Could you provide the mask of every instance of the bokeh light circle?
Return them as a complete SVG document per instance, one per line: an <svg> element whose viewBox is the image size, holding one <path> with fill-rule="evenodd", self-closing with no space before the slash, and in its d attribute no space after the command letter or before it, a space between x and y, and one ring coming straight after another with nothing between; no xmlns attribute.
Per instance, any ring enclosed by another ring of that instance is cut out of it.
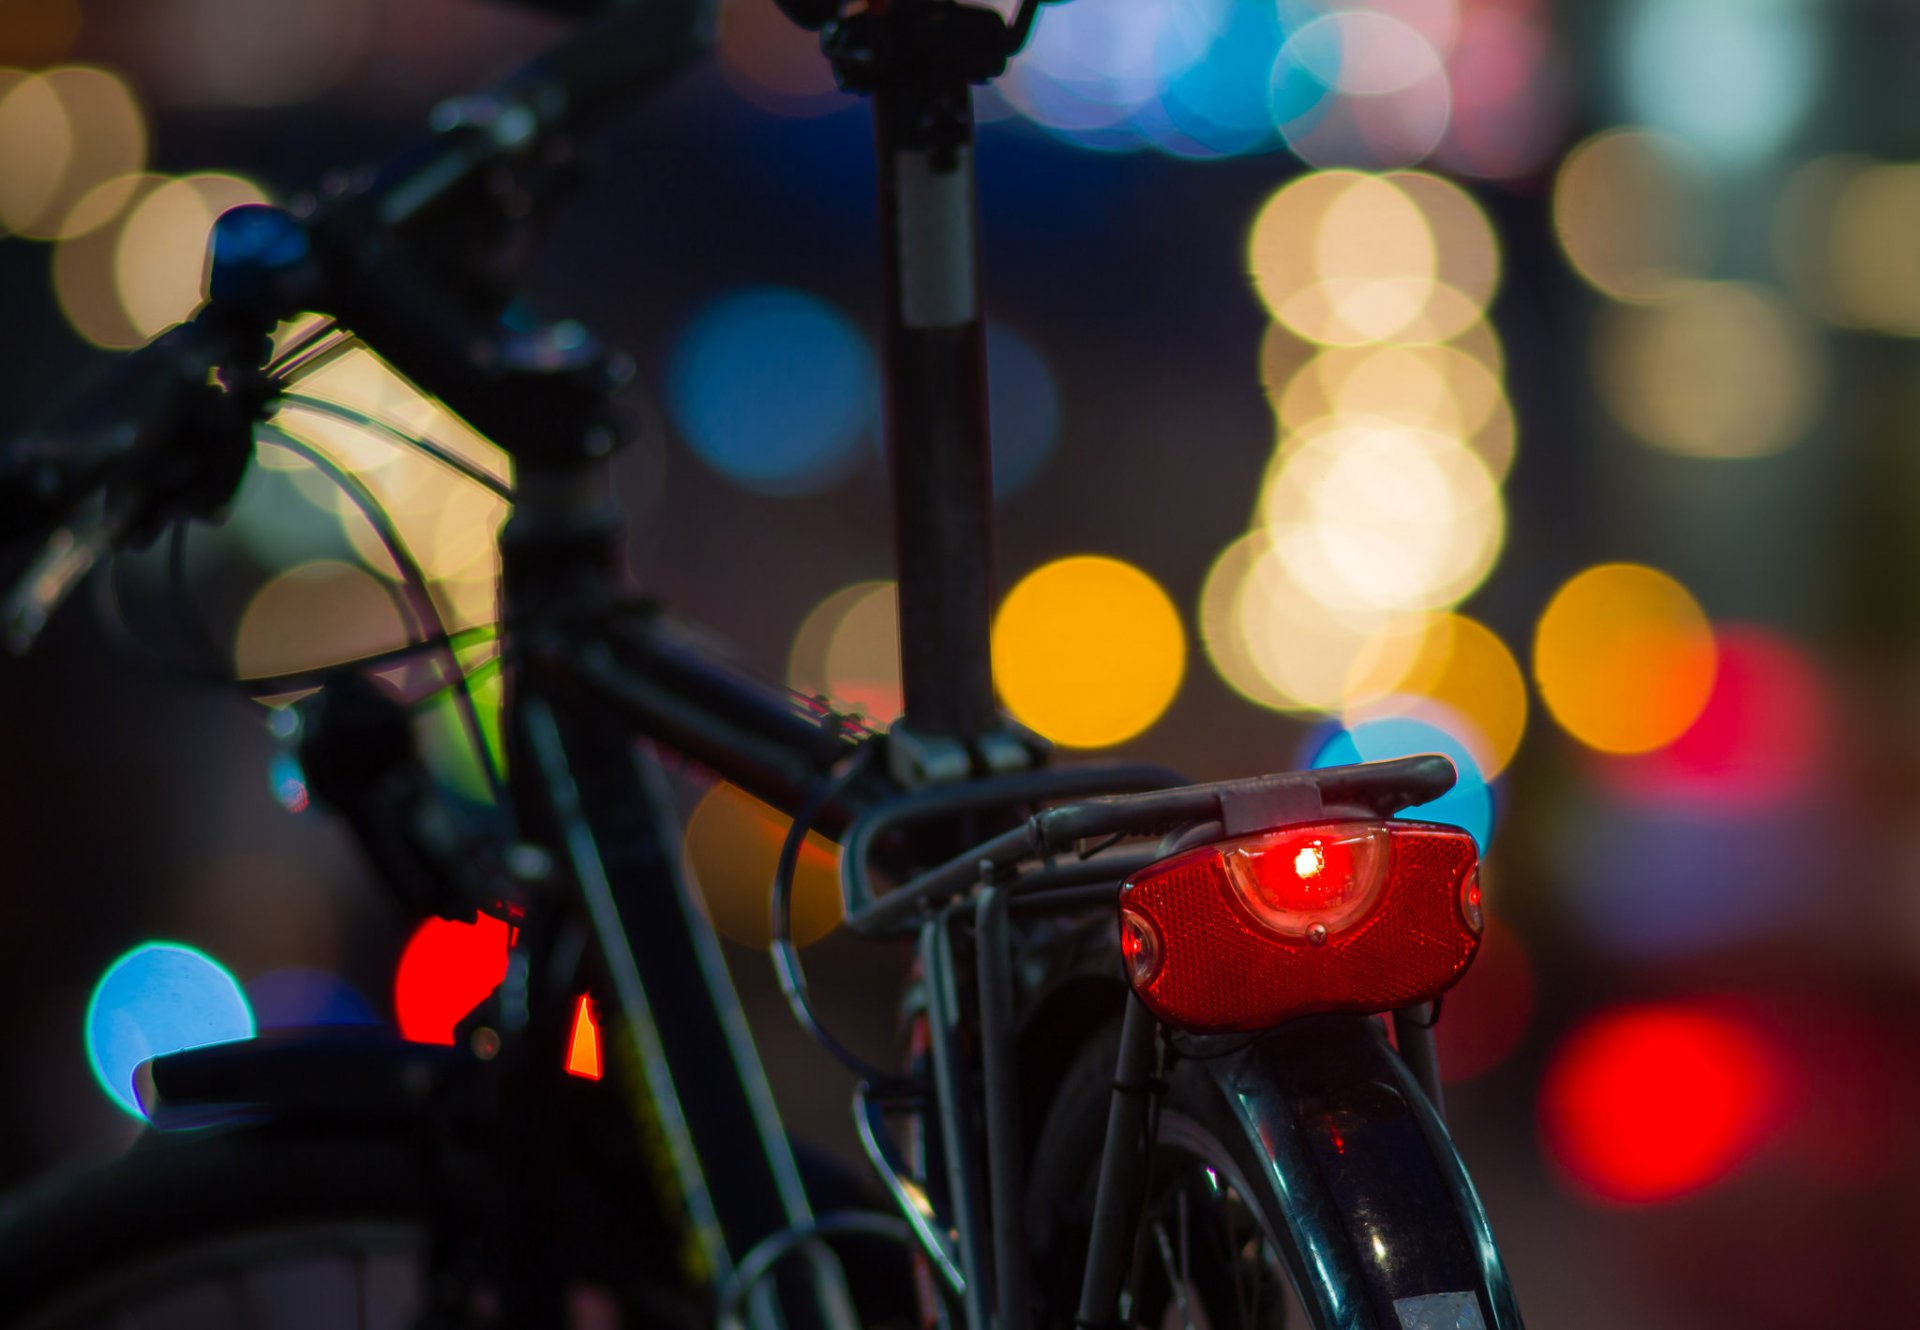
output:
<svg viewBox="0 0 1920 1330"><path fill-rule="evenodd" d="M829 595L810 611L797 631L788 655L788 685L807 696L823 696L840 708L860 711L878 723L889 724L903 712L903 700L899 657L897 594L892 581L854 583Z"/></svg>
<svg viewBox="0 0 1920 1330"><path fill-rule="evenodd" d="M771 891L780 852L792 820L737 787L722 782L705 793L686 824L685 849L710 920L722 935L742 945L764 950L771 942ZM840 923L842 910L838 873L838 848L817 833L808 833L796 867L792 904L792 937L797 946L807 946L826 936Z"/></svg>
<svg viewBox="0 0 1920 1330"><path fill-rule="evenodd" d="M1558 1048L1542 1084L1538 1111L1546 1152L1576 1190L1592 1200L1639 1206L1678 1199L1723 1179L1751 1157L1778 1124L1790 1082L1790 1070L1780 1049L1754 1024L1704 1003L1629 1006L1606 1012L1573 1031Z"/></svg>
<svg viewBox="0 0 1920 1330"><path fill-rule="evenodd" d="M148 137L144 114L124 80L112 72L89 66L62 66L0 87L0 225L38 239L57 239L80 234L107 220L109 213L96 206L80 209L82 200L104 182L140 171L146 163Z"/></svg>
<svg viewBox="0 0 1920 1330"><path fill-rule="evenodd" d="M1565 583L1554 595L1537 624L1533 646L1533 671L1544 703L1561 727L1580 742L1604 752L1629 753L1655 749L1678 738L1700 716L1711 694L1716 670L1715 636L1701 607L1681 584L1663 573L1641 565L1615 563L1587 569Z"/></svg>
<svg viewBox="0 0 1920 1330"><path fill-rule="evenodd" d="M1513 459L1515 435L1512 411L1495 369L1454 344L1410 345L1383 344L1352 347L1326 346L1291 375L1276 407L1284 430L1307 436L1344 421L1400 425L1462 439L1481 457L1496 480L1505 475Z"/></svg>
<svg viewBox="0 0 1920 1330"><path fill-rule="evenodd" d="M1005 705L1019 721L1057 743L1076 748L1099 748L1123 742L1150 727L1172 703L1185 673L1186 635L1171 599L1152 577L1128 563L1102 556L1085 555L1058 559L1029 573L1008 592L993 621L992 642L995 681Z"/></svg>
<svg viewBox="0 0 1920 1330"><path fill-rule="evenodd" d="M1620 57L1630 118L1658 127L1689 143L1719 168L1739 172L1756 166L1780 148L1808 111L1828 64L1819 5L1805 0L1634 0L1620 10Z"/></svg>
<svg viewBox="0 0 1920 1330"><path fill-rule="evenodd" d="M1410 664L1405 661L1404 628L1394 633L1383 646L1370 649L1356 665L1347 685L1348 702L1342 714L1349 724L1391 714L1409 714L1448 731L1471 752L1484 778L1495 779L1512 760L1524 733L1527 715L1527 688L1520 666L1503 641L1479 621L1460 614L1434 615L1419 636L1419 652Z"/></svg>
<svg viewBox="0 0 1920 1330"><path fill-rule="evenodd" d="M1280 145L1269 103L1271 70L1287 33L1277 6L1238 3L1232 0L1162 0L1165 16L1154 55L1159 79L1158 107L1177 137L1163 133L1154 137L1161 148L1187 156L1240 155L1269 150Z"/></svg>
<svg viewBox="0 0 1920 1330"><path fill-rule="evenodd" d="M765 110L788 116L809 117L827 114L855 105L854 98L840 91L817 37L789 20L772 0L730 0L724 5L716 54L721 72L740 95Z"/></svg>
<svg viewBox="0 0 1920 1330"><path fill-rule="evenodd" d="M1425 343L1448 341L1478 322L1499 278L1499 247L1482 209L1458 187L1417 171L1375 175L1352 171L1319 171L1297 178L1275 192L1260 209L1249 235L1247 255L1256 288L1270 315L1300 337L1327 345L1352 345L1387 341Z"/></svg>
<svg viewBox="0 0 1920 1330"><path fill-rule="evenodd" d="M1920 164L1880 164L1869 166L1841 165L1826 236L1813 239L1808 252L1824 256L1832 309L1848 324L1903 337L1920 337L1920 230L1913 221L1920 212Z"/></svg>
<svg viewBox="0 0 1920 1330"><path fill-rule="evenodd" d="M1247 700L1280 711L1336 710L1348 695L1350 679L1364 655L1382 693L1392 688L1419 654L1424 617L1330 606L1300 585L1265 530L1256 530L1230 544L1214 561L1203 584L1199 620L1206 652L1224 681Z"/></svg>
<svg viewBox="0 0 1920 1330"><path fill-rule="evenodd" d="M735 292L707 305L679 335L667 369L668 406L679 433L705 464L745 488L771 497L817 493L840 481L855 462L874 417L878 379L873 353L864 335L843 313L817 297L790 288L756 287Z"/></svg>
<svg viewBox="0 0 1920 1330"><path fill-rule="evenodd" d="M403 950L396 972L393 997L396 1019L402 1036L409 1041L446 1045L454 1043L455 1027L499 986L507 972L510 931L506 921L482 913L470 924L431 917L420 924Z"/></svg>
<svg viewBox="0 0 1920 1330"><path fill-rule="evenodd" d="M1300 159L1319 166L1339 165L1375 168L1413 165L1431 154L1445 135L1451 113L1451 90L1445 64L1431 42L1418 29L1389 14L1355 9L1329 12L1300 26L1288 38L1274 63L1269 102L1277 129Z"/></svg>
<svg viewBox="0 0 1920 1330"><path fill-rule="evenodd" d="M1263 489L1259 513L1298 583L1330 606L1399 611L1439 608L1467 596L1490 571L1505 534L1504 505L1492 475L1478 455L1456 439L1434 432L1384 424L1334 422L1279 458Z"/></svg>
<svg viewBox="0 0 1920 1330"><path fill-rule="evenodd" d="M1595 380L1603 401L1614 417L1646 442L1685 455L1724 458L1752 457L1778 452L1810 430L1825 392L1829 370L1822 347L1805 319L1776 294L1758 286L1729 282L1698 282L1682 285L1661 305L1608 308L1596 322L1594 346Z"/></svg>
<svg viewBox="0 0 1920 1330"><path fill-rule="evenodd" d="M1484 853L1493 831L1494 810L1491 792L1470 751L1452 733L1426 720L1405 716L1389 716L1360 722L1335 732L1312 757L1309 765L1314 769L1437 753L1448 757L1456 767L1456 785L1435 800L1403 811L1397 816L1458 826L1469 833Z"/></svg>
<svg viewBox="0 0 1920 1330"><path fill-rule="evenodd" d="M1639 129L1615 129L1598 134L1577 146L1560 165L1553 189L1553 220L1560 244L1577 273L1600 292L1621 300L1654 300L1669 294L1678 283L1703 275L1711 262L1717 201L1708 169L1681 141Z"/></svg>
<svg viewBox="0 0 1920 1330"><path fill-rule="evenodd" d="M279 574L254 594L242 615L235 637L234 658L240 677L276 675L320 668L396 648L409 640L407 627L389 589L371 574L352 565L335 561L314 561Z"/></svg>
<svg viewBox="0 0 1920 1330"><path fill-rule="evenodd" d="M1717 667L1711 691L1699 717L1672 743L1648 753L1612 758L1600 768L1607 785L1620 796L1645 806L1736 811L1781 807L1821 785L1832 737L1835 708L1826 677L1805 649L1779 634L1755 625L1716 625Z"/></svg>
<svg viewBox="0 0 1920 1330"><path fill-rule="evenodd" d="M95 986L86 1009L85 1028L89 1061L96 1079L118 1107L135 1116L144 1117L135 1092L134 1073L140 1063L161 1055L202 1046L251 1038L256 1031L253 1015L239 982L223 966L193 946L158 940L137 946L113 962Z"/></svg>
<svg viewBox="0 0 1920 1330"><path fill-rule="evenodd" d="M115 254L115 281L123 309L143 339L187 318L204 298L208 244L215 221L226 210L244 204L266 202L266 193L252 183L231 175L201 174L166 182L142 197L131 207L121 229Z"/></svg>

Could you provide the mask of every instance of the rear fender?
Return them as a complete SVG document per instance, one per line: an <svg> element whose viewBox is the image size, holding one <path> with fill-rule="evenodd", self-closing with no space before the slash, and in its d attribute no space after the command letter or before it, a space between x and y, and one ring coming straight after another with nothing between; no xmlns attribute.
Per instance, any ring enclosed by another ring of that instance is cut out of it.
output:
<svg viewBox="0 0 1920 1330"><path fill-rule="evenodd" d="M1483 1207L1443 1124L1374 1019L1338 1015L1296 1021L1240 1050L1205 1062L1266 1175L1263 1180L1280 1202L1290 1241L1306 1268L1324 1272L1305 1296L1319 1300L1317 1324L1369 1330L1520 1330L1522 1322Z"/></svg>

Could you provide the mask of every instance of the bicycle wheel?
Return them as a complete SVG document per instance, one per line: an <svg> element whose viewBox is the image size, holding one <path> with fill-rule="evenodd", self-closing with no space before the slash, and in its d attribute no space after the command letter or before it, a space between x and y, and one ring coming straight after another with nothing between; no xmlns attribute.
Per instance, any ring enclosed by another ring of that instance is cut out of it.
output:
<svg viewBox="0 0 1920 1330"><path fill-rule="evenodd" d="M152 1134L115 1162L90 1171L54 1177L0 1203L0 1300L8 1326L33 1330L411 1330L426 1307L431 1195L418 1145L404 1134L356 1129L263 1126ZM679 1319L633 1309L644 1298L584 1278L570 1285L571 1325L579 1330Z"/></svg>
<svg viewBox="0 0 1920 1330"><path fill-rule="evenodd" d="M1121 1298L1120 1323L1158 1330L1328 1330L1349 1327L1445 1327L1469 1330L1519 1325L1498 1259L1461 1218L1463 1198L1449 1190L1435 1143L1379 1070L1380 1045L1369 1024L1350 1021L1288 1031L1231 1069L1191 1059L1174 1064L1160 1105L1136 1241ZM1057 1330L1074 1324L1119 1036L1117 1021L1084 1043L1042 1125L1033 1154L1027 1208L1040 1327ZM1260 1129L1252 1129L1248 1105L1265 1102ZM1458 1175L1472 1216L1479 1212L1463 1173ZM1276 1067L1301 1069L1297 1082Z"/></svg>

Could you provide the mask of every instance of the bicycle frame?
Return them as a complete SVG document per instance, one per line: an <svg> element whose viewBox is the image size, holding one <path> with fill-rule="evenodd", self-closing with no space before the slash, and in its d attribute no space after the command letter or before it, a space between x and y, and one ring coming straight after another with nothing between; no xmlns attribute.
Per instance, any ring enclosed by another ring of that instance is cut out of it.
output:
<svg viewBox="0 0 1920 1330"><path fill-rule="evenodd" d="M663 1162L661 1204L687 1217L687 1276L733 1289L756 1328L856 1326L843 1272L818 1239L830 1230L812 1208L719 950L680 858L656 743L842 838L847 925L864 936L913 938L921 970L929 1073L904 1101L900 1086L863 1086L855 1102L862 1142L966 1330L1026 1330L1030 1318L1021 1159L1020 1042L1051 1030L1045 1009L1018 1019L1011 941L1027 919L1112 907L1115 884L1170 844L1056 860L1083 837L1233 831L1347 809L1384 815L1443 790L1452 773L1441 758L1196 787L1151 766L1044 769L1045 747L995 711L988 648L990 465L975 216L970 84L996 72L1008 28L994 15L936 0L894 0L840 26L831 46L844 80L874 94L888 309L888 420L907 718L885 738L886 768L842 765L869 737L829 710L751 680L678 640L658 616L624 611L612 470L611 361L592 346L531 360L403 246L364 243L419 223L490 166L527 157L527 141L504 132L512 106L466 106L462 134L310 220L289 272L224 269L216 242L214 299L291 300L332 315L515 458L515 508L501 539L508 794L516 832L562 871L524 880L521 943L495 1006L502 1037L502 1108L532 1138L556 1070L555 1031L583 957L619 1013L608 1028ZM1520 1325L1484 1216L1440 1123L1429 1032L1412 1010L1396 1013L1397 1057L1367 1019L1308 1020L1207 1064L1290 1211L1284 1242L1322 1274L1315 1311L1329 1324L1392 1326L1439 1298L1468 1298L1481 1325ZM1125 1011L1078 1322L1113 1325L1141 1190L1137 1155L1163 1034L1114 973L1110 1012ZM602 34L571 43L540 70L576 111L666 77L703 35L705 12L696 6L627 20L618 40L660 46L621 55ZM528 1246L506 1305L543 1324L560 1293L539 1263L537 1191L528 1191ZM1334 1122L1371 1131L1404 1167L1349 1177L1324 1159ZM934 1123L941 1153L918 1179L885 1128L884 1113L905 1103ZM233 1054L165 1058L154 1079L193 1098L196 1070ZM1353 1231L1354 1215L1379 1209L1413 1217L1408 1231ZM884 849L903 884L876 894L871 867ZM1426 1244L1411 1275L1403 1243Z"/></svg>

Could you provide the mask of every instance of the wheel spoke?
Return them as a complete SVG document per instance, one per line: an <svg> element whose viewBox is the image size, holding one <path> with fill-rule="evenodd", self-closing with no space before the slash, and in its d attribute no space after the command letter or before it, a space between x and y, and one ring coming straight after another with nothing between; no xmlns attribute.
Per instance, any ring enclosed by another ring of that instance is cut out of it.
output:
<svg viewBox="0 0 1920 1330"><path fill-rule="evenodd" d="M1188 1296L1187 1286L1176 1266L1164 1222L1154 1221L1153 1230L1157 1249L1167 1276L1172 1293L1180 1312L1185 1330L1198 1330L1194 1322Z"/></svg>

